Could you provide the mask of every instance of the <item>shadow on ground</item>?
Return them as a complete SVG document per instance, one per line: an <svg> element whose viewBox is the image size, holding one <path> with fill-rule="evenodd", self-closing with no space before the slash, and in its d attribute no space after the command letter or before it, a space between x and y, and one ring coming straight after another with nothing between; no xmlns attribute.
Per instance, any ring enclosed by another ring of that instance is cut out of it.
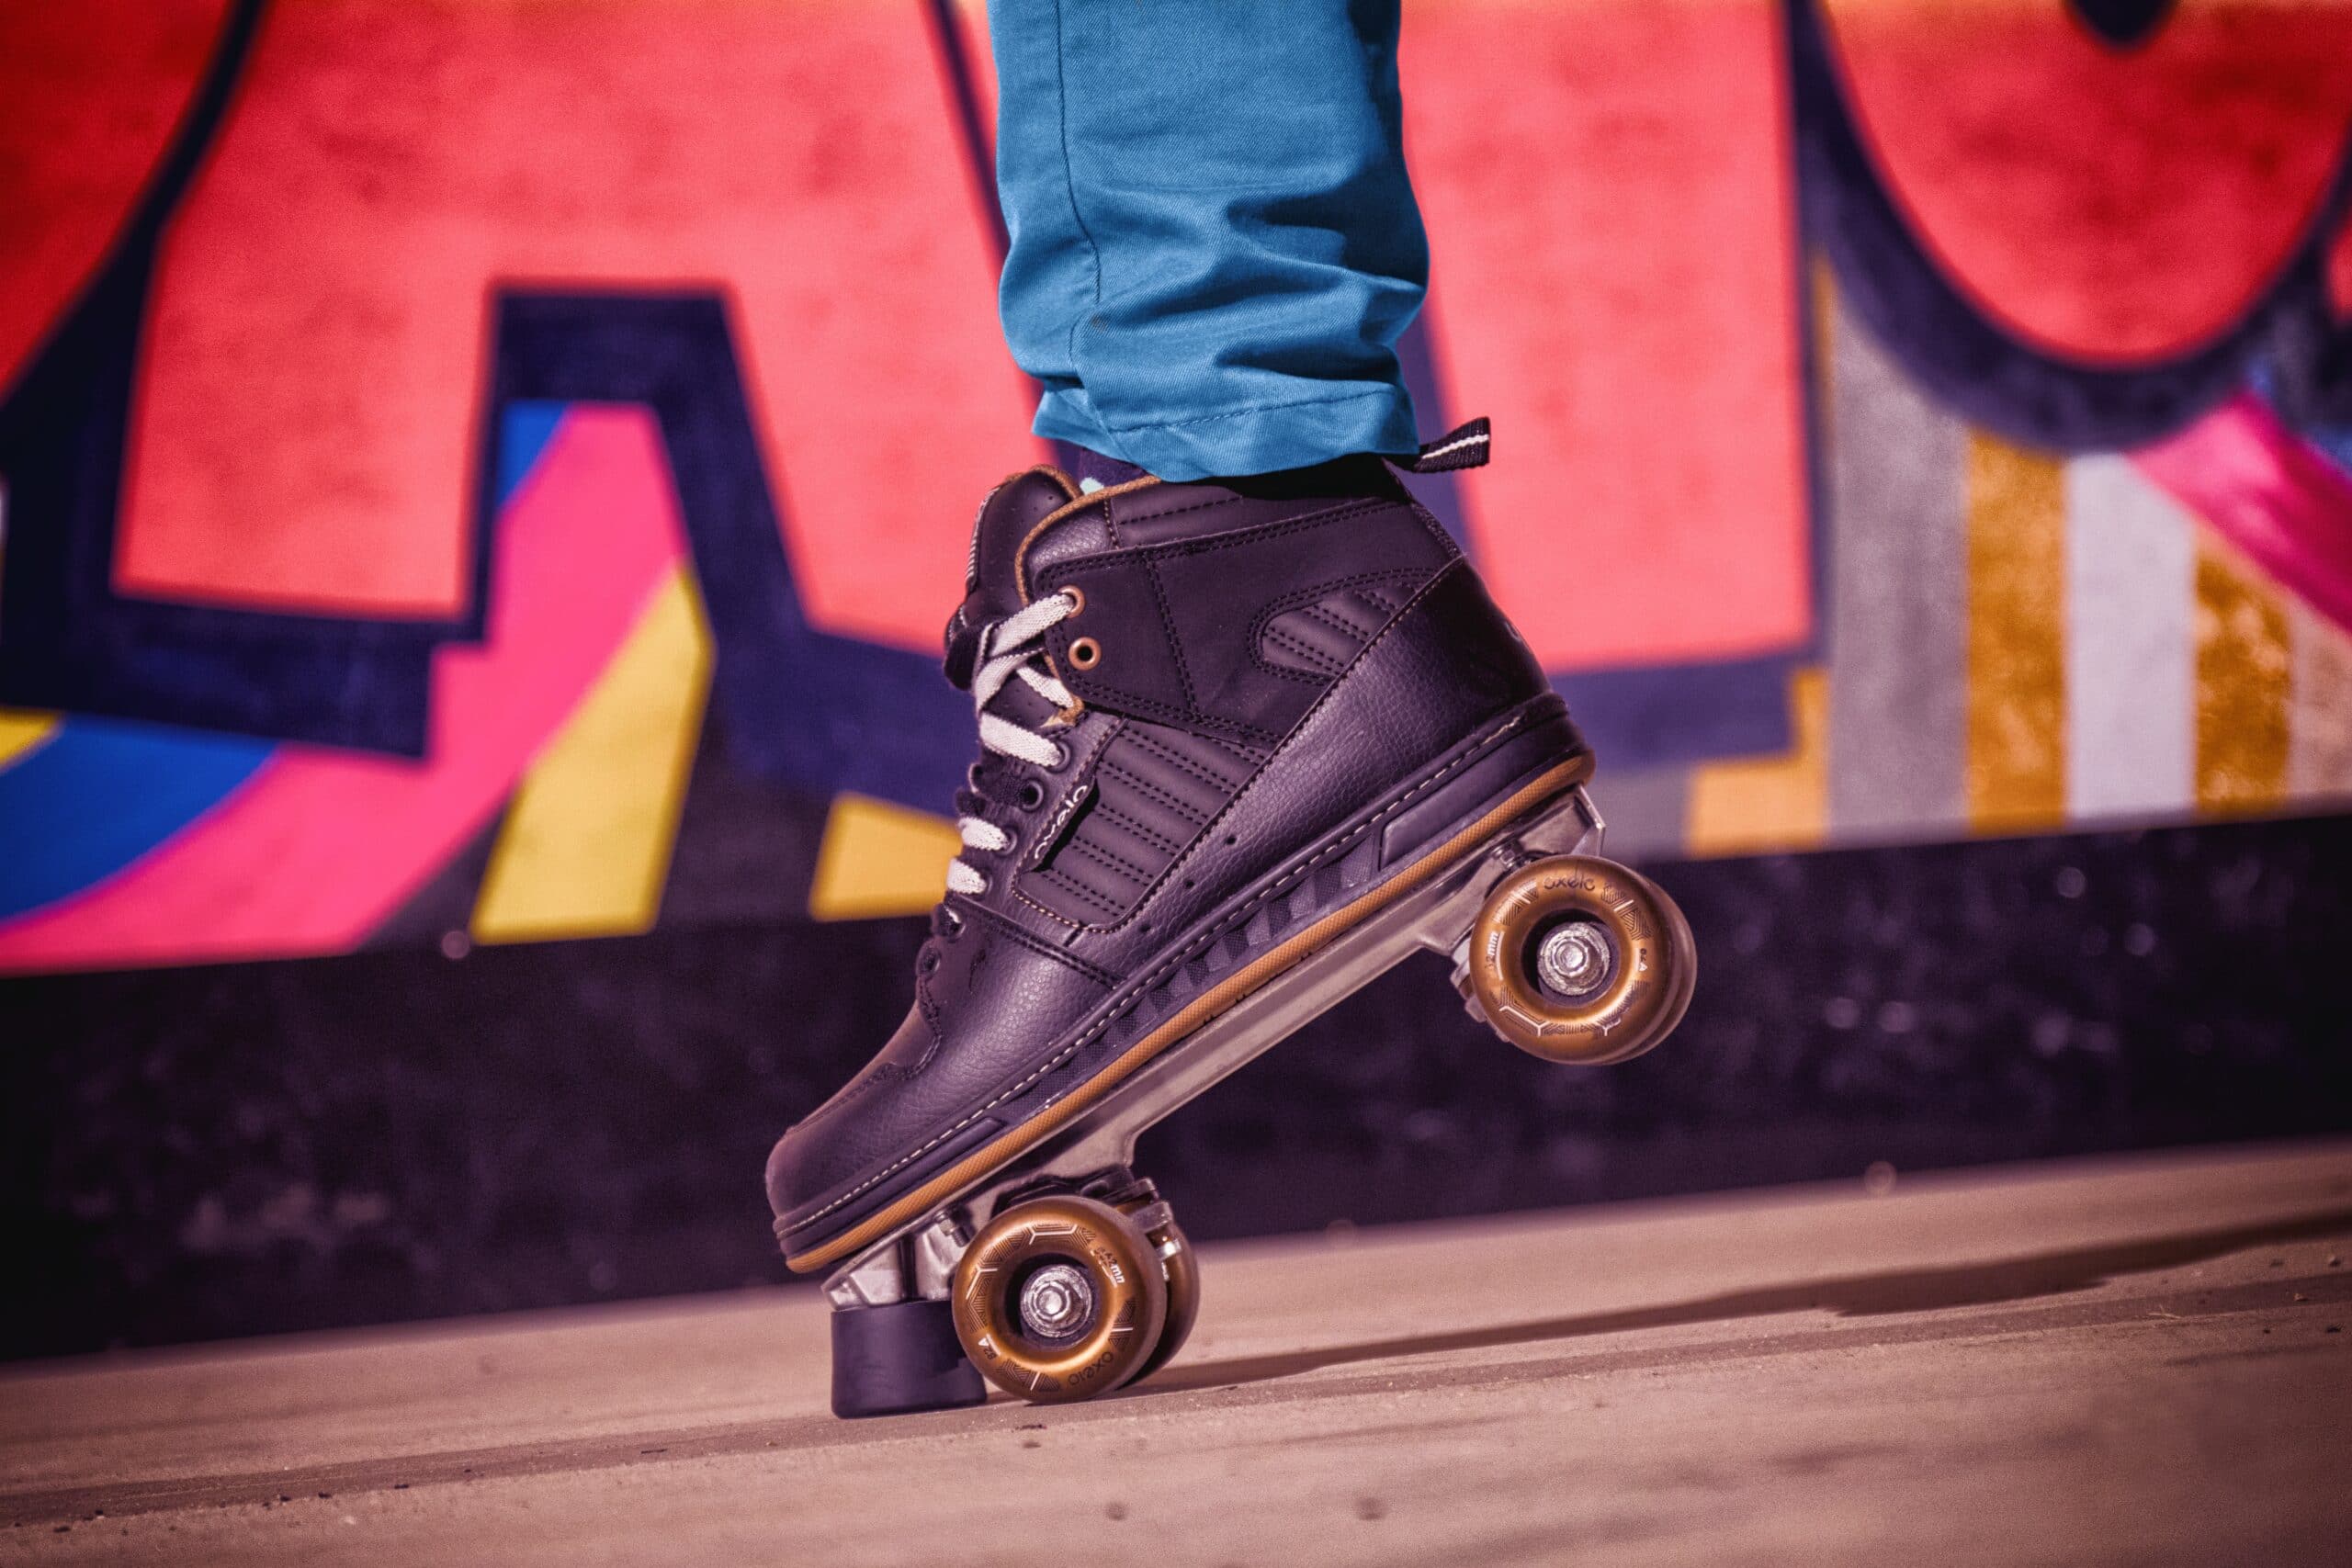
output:
<svg viewBox="0 0 2352 1568"><path fill-rule="evenodd" d="M1182 1366L1159 1373L1136 1396L1267 1381L1338 1366L1425 1354L1503 1348L1599 1335L1815 1311L1850 1316L1920 1313L2053 1296L2097 1288L2119 1276L2184 1267L2255 1247L2352 1232L2352 1209L2335 1209L2253 1226L2240 1226L2043 1253L1960 1266L1845 1276L1750 1289L1686 1302Z"/></svg>
<svg viewBox="0 0 2352 1568"><path fill-rule="evenodd" d="M1050 1407L1056 1423L1116 1418L1125 1401L1189 1393L1199 1400L1269 1398L1225 1392L1335 1367L1443 1352L1532 1345L1663 1326L1692 1325L1817 1310L1853 1317L1925 1313L2083 1292L2123 1276L2186 1266L2266 1246L2352 1234L2352 1208L2336 1208L2261 1224L2043 1253L1963 1266L1867 1273L1761 1287L1674 1303L1179 1366L1144 1386L1085 1404L1043 1407L996 1397L985 1407L851 1423L819 1415L540 1439L478 1448L397 1453L291 1469L147 1477L0 1493L0 1527L16 1528L177 1508L262 1506L296 1497L465 1483L554 1472L622 1468L763 1451L847 1447L930 1434L1031 1428ZM2319 1301L2352 1300L2352 1269L2319 1280L2295 1275L2219 1289L2178 1316L2275 1305L2282 1285L2293 1284ZM1385 1375L1321 1380L1298 1391L1300 1397L1338 1397ZM2144 1314L2143 1300L2113 1304L2116 1321ZM1758 1346L1748 1339L1726 1353L1753 1357ZM1982 1317L1968 1320L1963 1332L1985 1332L1990 1326ZM1809 1332L1805 1348L1822 1348L1826 1337Z"/></svg>

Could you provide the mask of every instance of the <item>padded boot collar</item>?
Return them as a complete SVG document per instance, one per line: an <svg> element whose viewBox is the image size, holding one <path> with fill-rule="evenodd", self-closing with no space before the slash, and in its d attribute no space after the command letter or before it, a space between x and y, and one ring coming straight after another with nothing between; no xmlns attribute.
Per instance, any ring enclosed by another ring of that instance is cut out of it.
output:
<svg viewBox="0 0 2352 1568"><path fill-rule="evenodd" d="M976 518L967 575L967 596L948 621L944 637L947 677L960 689L968 689L977 653L978 629L1012 615L1026 604L1020 571L1022 547L1043 521L1078 498L1079 487L1057 468L1041 467L1010 477L988 494Z"/></svg>

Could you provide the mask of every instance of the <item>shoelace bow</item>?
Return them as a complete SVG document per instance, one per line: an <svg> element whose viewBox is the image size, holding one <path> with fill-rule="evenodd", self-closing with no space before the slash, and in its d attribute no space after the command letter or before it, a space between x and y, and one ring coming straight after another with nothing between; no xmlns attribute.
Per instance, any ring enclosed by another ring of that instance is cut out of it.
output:
<svg viewBox="0 0 2352 1568"><path fill-rule="evenodd" d="M981 629L971 688L981 746L987 750L1050 769L1062 766L1068 750L1059 741L989 711L989 703L1015 677L1059 710L1070 709L1076 702L1068 687L1043 669L1044 632L1074 613L1078 602L1068 593L1055 593ZM967 852L1001 853L1012 847L1012 836L984 818L966 814L958 818L959 836ZM989 891L989 879L978 867L960 855L947 866L948 890L976 897Z"/></svg>

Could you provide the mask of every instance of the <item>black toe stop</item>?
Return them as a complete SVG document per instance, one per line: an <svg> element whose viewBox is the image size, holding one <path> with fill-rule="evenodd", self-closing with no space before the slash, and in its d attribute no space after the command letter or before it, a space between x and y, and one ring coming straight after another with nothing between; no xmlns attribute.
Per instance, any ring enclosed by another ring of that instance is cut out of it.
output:
<svg viewBox="0 0 2352 1568"><path fill-rule="evenodd" d="M856 1418L969 1406L985 1402L988 1386L963 1351L955 1330L950 1304L944 1301L922 1300L831 1313L832 1412L841 1418Z"/></svg>

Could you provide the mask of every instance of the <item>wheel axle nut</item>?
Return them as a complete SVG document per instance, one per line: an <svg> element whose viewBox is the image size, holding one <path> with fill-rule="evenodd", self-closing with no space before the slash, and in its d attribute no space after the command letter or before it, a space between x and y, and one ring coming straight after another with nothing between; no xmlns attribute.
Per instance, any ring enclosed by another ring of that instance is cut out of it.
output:
<svg viewBox="0 0 2352 1568"><path fill-rule="evenodd" d="M1069 1264L1054 1264L1039 1270L1023 1288L1019 1308L1023 1323L1041 1337L1055 1339L1069 1338L1082 1329L1091 1318L1095 1295L1083 1271Z"/></svg>
<svg viewBox="0 0 2352 1568"><path fill-rule="evenodd" d="M1566 998L1581 998L1599 989L1608 976L1611 949L1605 934L1595 923L1575 920L1554 931L1540 942L1536 957L1537 976L1545 988Z"/></svg>

